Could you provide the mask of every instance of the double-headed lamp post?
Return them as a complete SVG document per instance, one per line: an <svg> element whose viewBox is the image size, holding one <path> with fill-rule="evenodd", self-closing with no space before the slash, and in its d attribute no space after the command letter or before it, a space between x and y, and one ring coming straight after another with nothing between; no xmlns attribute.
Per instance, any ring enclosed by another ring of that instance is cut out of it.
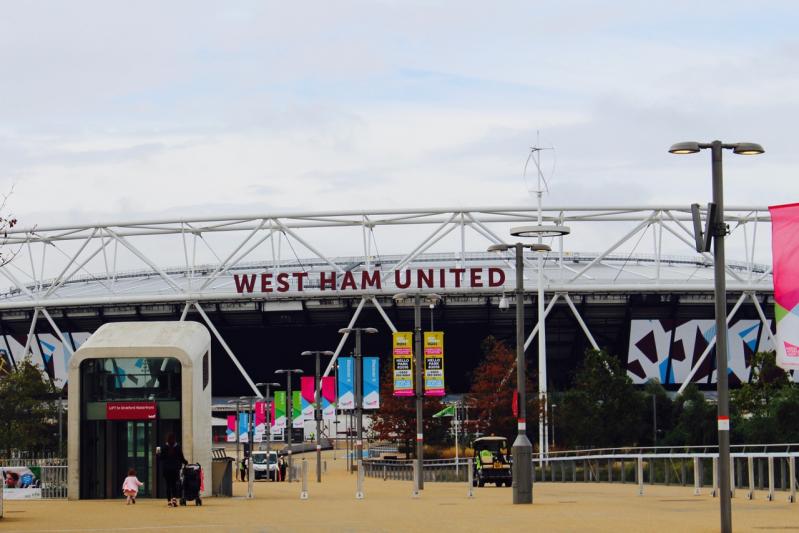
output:
<svg viewBox="0 0 799 533"><path fill-rule="evenodd" d="M286 404L286 433L287 437L286 441L287 445L287 452L289 460L287 481L293 481L292 466L293 466L292 451L293 410L292 403L292 374L303 374L303 370L299 369L277 369L274 374L286 374L287 385Z"/></svg>
<svg viewBox="0 0 799 533"><path fill-rule="evenodd" d="M315 377L314 416L316 424L316 468L317 482L321 482L321 475L322 471L321 464L321 432L322 410L321 406L320 357L325 356L330 357L334 356L334 352L330 351L303 351L300 355L306 357L311 356L315 357Z"/></svg>
<svg viewBox="0 0 799 533"><path fill-rule="evenodd" d="M423 412L424 389L423 384L423 368L424 360L422 351L421 300L432 305L441 300L440 295L433 293L400 293L394 295L393 299L398 302L409 299L413 299L414 311L414 350L416 413L416 472L414 489L416 493L424 488L423 471L424 447Z"/></svg>
<svg viewBox="0 0 799 533"><path fill-rule="evenodd" d="M271 391L271 387L279 387L281 384L274 382L270 382L266 383L257 383L255 387L265 387L265 421L267 462L267 478L269 481L271 477L270 466L271 436L271 408L272 404Z"/></svg>
<svg viewBox="0 0 799 533"><path fill-rule="evenodd" d="M247 431L249 447L249 455L247 458L247 471L248 489L247 498L252 499L254 496L253 490L254 476L254 463L253 459L254 443L254 431L255 427L254 418L254 403L261 398L257 396L243 396L238 399L246 406L248 413L248 424Z"/></svg>
<svg viewBox="0 0 799 533"><path fill-rule="evenodd" d="M716 358L718 403L717 408L718 417L720 513L721 531L727 533L732 531L731 508L729 420L729 397L727 367L727 345L725 256L724 237L729 232L724 220L722 156L722 150L728 149L739 155L758 155L765 152L760 144L744 142L729 144L716 140L709 143L683 142L672 145L668 152L675 154L692 154L704 149L711 149L712 191L712 202L709 207L706 231L701 235L697 215L694 224L698 251L709 251L711 240L714 245L715 314L716 324ZM698 216L698 205L693 209Z"/></svg>
<svg viewBox="0 0 799 533"><path fill-rule="evenodd" d="M363 412L363 396L361 372L362 368L361 359L362 355L361 338L362 333L371 334L379 333L377 329L372 327L357 327L353 328L343 328L338 330L341 335L355 332L354 368L355 396L356 426L356 455L359 467L362 463L363 447L363 422L362 418ZM358 478L360 481L360 473Z"/></svg>
<svg viewBox="0 0 799 533"><path fill-rule="evenodd" d="M236 456L235 473L234 478L240 478L240 463L241 459L240 448L240 438L241 428L239 427L240 421L241 408L247 404L238 399L233 399L226 402L229 404L235 405L236 411L235 426L236 436ZM239 481L243 481L243 479L239 479Z"/></svg>
<svg viewBox="0 0 799 533"><path fill-rule="evenodd" d="M516 340L517 402L518 406L517 425L517 436L512 447L513 504L532 504L532 445L527 436L526 431L527 416L526 409L526 369L524 351L524 276L523 249L527 248L539 252L550 251L550 247L542 244L530 244L516 243L515 245L501 244L495 244L488 248L488 252L501 252L514 249L516 262L516 288L515 292L516 304ZM541 327L537 333L541 336Z"/></svg>

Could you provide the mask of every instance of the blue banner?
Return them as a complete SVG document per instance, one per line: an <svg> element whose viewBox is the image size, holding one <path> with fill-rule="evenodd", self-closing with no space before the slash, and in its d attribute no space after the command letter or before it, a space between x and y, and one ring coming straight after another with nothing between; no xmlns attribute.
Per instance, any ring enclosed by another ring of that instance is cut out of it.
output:
<svg viewBox="0 0 799 533"><path fill-rule="evenodd" d="M238 426L239 433L239 442L249 442L249 436L248 432L249 428L249 414L245 412L239 412L239 428Z"/></svg>
<svg viewBox="0 0 799 533"><path fill-rule="evenodd" d="M377 409L380 407L379 394L379 383L380 379L379 366L379 357L363 357L363 409Z"/></svg>
<svg viewBox="0 0 799 533"><path fill-rule="evenodd" d="M353 372L354 370L352 357L338 357L338 408L342 410L350 410L354 409L354 379Z"/></svg>

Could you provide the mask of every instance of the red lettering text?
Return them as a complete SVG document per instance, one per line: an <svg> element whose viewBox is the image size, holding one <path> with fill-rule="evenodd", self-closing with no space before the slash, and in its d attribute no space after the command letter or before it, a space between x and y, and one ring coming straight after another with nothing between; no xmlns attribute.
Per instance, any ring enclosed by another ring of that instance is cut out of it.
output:
<svg viewBox="0 0 799 533"><path fill-rule="evenodd" d="M320 276L320 289L324 291L327 284L331 290L336 290L336 273L334 272L326 273L321 271Z"/></svg>
<svg viewBox="0 0 799 533"><path fill-rule="evenodd" d="M303 291L303 282L304 278L308 276L307 272L295 272L291 274L297 279L297 290L299 291Z"/></svg>
<svg viewBox="0 0 799 533"><path fill-rule="evenodd" d="M268 293L273 291L271 286L271 282L272 274L270 273L261 273L261 292L265 292Z"/></svg>
<svg viewBox="0 0 799 533"><path fill-rule="evenodd" d="M417 287L421 289L424 283L428 288L433 288L433 270L429 269L426 271L419 269L417 272Z"/></svg>
<svg viewBox="0 0 799 533"><path fill-rule="evenodd" d="M382 281L380 276L380 272L375 271L370 274L367 270L362 272L361 288L362 290L368 287L374 287L381 290Z"/></svg>
<svg viewBox="0 0 799 533"><path fill-rule="evenodd" d="M351 271L346 271L341 286L341 290L348 289L355 289L356 287L354 277Z"/></svg>
<svg viewBox="0 0 799 533"><path fill-rule="evenodd" d="M248 292L252 293L254 288L256 276L254 274L250 275L241 276L237 274L234 274L234 282L238 293Z"/></svg>
<svg viewBox="0 0 799 533"><path fill-rule="evenodd" d="M452 268L448 271L453 274L454 274L454 284L457 289L461 286L461 277L465 271L465 269L459 268Z"/></svg>
<svg viewBox="0 0 799 533"><path fill-rule="evenodd" d="M495 287L504 285L505 281L505 275L504 271L500 268L496 267L489 267L489 278L488 282L490 287Z"/></svg>
<svg viewBox="0 0 799 533"><path fill-rule="evenodd" d="M288 282L289 274L284 272L283 273L279 273L276 277L278 285L277 292L287 292L289 289L289 284Z"/></svg>
<svg viewBox="0 0 799 533"><path fill-rule="evenodd" d="M411 282L410 272L406 270L405 273L405 279L403 283L400 278L400 271L395 271L395 283L396 287L400 289L404 289L409 287Z"/></svg>
<svg viewBox="0 0 799 533"><path fill-rule="evenodd" d="M482 287L483 285L481 277L482 273L482 269L478 268L471 268L470 271L470 287Z"/></svg>

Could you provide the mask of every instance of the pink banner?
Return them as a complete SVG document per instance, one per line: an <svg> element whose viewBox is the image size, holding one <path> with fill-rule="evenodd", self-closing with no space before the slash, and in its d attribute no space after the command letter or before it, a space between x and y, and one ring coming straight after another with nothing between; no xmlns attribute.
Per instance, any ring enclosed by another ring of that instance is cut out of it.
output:
<svg viewBox="0 0 799 533"><path fill-rule="evenodd" d="M777 339L776 348L778 365L786 369L799 368L799 203L769 207L772 223L772 251L773 263L772 272L774 289L775 319L777 326Z"/></svg>
<svg viewBox="0 0 799 533"><path fill-rule="evenodd" d="M255 407L255 422L256 426L263 424L265 424L266 419L265 412L265 408L266 402L256 402Z"/></svg>
<svg viewBox="0 0 799 533"><path fill-rule="evenodd" d="M315 403L315 380L314 376L301 376L301 394L303 399L307 402L311 404Z"/></svg>
<svg viewBox="0 0 799 533"><path fill-rule="evenodd" d="M323 399L330 403L330 404L335 403L336 396L335 387L335 376L328 376L326 377L322 377L321 390Z"/></svg>

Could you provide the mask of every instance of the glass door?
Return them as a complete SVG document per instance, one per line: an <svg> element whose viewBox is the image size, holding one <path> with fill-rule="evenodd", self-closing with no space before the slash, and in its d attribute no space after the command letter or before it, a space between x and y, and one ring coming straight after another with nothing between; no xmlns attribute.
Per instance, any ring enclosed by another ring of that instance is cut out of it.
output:
<svg viewBox="0 0 799 533"><path fill-rule="evenodd" d="M126 424L126 453L125 462L126 466L125 475L127 474L127 469L132 468L136 470L138 479L144 483L139 492L139 496L153 496L153 482L151 475L153 464L153 453L154 445L153 424L149 421L128 421Z"/></svg>

